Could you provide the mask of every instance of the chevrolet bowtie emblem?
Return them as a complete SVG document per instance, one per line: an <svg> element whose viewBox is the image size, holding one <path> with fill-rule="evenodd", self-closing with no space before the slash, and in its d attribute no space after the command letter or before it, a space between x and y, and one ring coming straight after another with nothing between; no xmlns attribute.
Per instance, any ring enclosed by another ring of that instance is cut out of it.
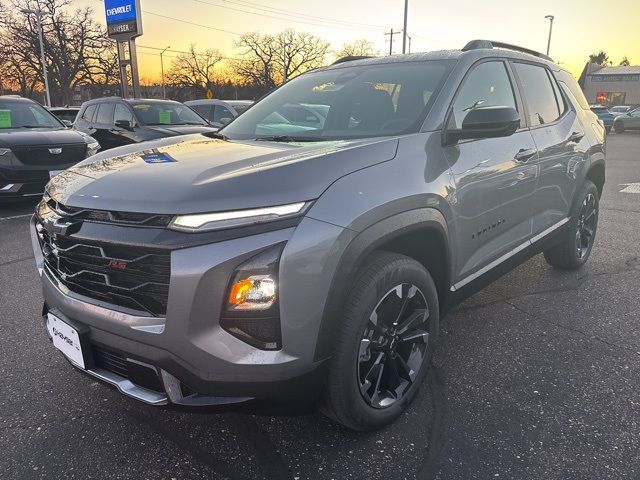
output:
<svg viewBox="0 0 640 480"><path fill-rule="evenodd" d="M62 148L50 148L48 152L54 155L57 155L62 153Z"/></svg>

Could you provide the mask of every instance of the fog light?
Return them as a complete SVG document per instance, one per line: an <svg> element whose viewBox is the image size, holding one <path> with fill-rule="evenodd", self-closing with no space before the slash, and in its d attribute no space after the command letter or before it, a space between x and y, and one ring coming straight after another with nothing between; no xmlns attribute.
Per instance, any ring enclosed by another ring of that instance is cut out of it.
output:
<svg viewBox="0 0 640 480"><path fill-rule="evenodd" d="M276 298L276 281L269 275L252 275L246 278L241 278L234 282L231 286L228 299L228 304L231 310L240 311L257 311L266 310L272 307Z"/></svg>

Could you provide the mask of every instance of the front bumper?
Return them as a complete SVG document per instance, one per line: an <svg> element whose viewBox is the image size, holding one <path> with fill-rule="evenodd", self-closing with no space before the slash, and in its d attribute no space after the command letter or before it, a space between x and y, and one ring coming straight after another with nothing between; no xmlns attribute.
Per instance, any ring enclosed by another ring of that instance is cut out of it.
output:
<svg viewBox="0 0 640 480"><path fill-rule="evenodd" d="M45 309L84 332L83 337L90 350L107 350L123 360L144 366L156 376L160 388L148 389L125 374L118 374L95 365L89 366L86 373L113 385L124 394L154 405L171 404L193 406L243 404L252 402L300 406L313 404L322 391L325 374L325 361L314 361L314 354L328 283L323 287L317 285L318 279L334 266L336 259L330 253L342 228L305 218L299 226L221 242L174 250L171 254L171 276L166 317L161 318L103 304L66 289L44 265L35 230L32 224L32 241L42 279ZM218 321L227 284L236 267L262 249L286 241L280 265L282 350L265 351L253 347L223 330ZM295 230L305 234L292 236ZM314 245L306 245L312 238Z"/></svg>

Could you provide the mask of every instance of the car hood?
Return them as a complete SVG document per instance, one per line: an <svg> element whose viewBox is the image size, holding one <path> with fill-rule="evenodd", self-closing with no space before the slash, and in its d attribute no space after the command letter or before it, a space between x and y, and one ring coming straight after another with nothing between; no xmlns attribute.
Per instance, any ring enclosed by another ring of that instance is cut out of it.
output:
<svg viewBox="0 0 640 480"><path fill-rule="evenodd" d="M53 178L48 187L49 196L68 206L118 211L174 214L222 211L284 204L316 199L330 185L342 176L371 165L394 159L399 139L391 138L292 144L257 141L231 141L209 138L203 134L165 139L117 148L95 155Z"/></svg>
<svg viewBox="0 0 640 480"><path fill-rule="evenodd" d="M13 130L0 132L0 147L5 148L10 148L13 146L40 146L63 145L85 143L86 135L73 130L67 129L53 130L26 129L22 130Z"/></svg>
<svg viewBox="0 0 640 480"><path fill-rule="evenodd" d="M158 126L154 125L152 126L147 126L146 128L152 131L157 133L163 137L170 136L191 134L202 133L210 132L219 130L217 128L206 125L185 125L163 126Z"/></svg>

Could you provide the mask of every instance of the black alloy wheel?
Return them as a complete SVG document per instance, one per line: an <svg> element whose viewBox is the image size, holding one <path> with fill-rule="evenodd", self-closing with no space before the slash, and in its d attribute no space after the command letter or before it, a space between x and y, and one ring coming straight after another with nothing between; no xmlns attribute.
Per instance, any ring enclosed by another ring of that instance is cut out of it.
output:
<svg viewBox="0 0 640 480"><path fill-rule="evenodd" d="M367 404L378 409L387 408L402 398L416 379L428 349L429 329L429 309L424 295L416 285L404 283L394 287L384 295L371 313L360 343L357 373L360 391Z"/></svg>
<svg viewBox="0 0 640 480"><path fill-rule="evenodd" d="M596 201L595 196L590 192L584 199L579 214L576 232L576 254L579 259L583 258L589 253L592 246L595 232L597 216Z"/></svg>

